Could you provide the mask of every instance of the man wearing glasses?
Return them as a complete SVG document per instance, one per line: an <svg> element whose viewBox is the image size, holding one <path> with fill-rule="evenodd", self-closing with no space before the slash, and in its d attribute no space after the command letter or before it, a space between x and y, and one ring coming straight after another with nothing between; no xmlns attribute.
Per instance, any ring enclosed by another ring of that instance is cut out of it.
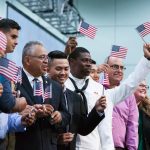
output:
<svg viewBox="0 0 150 150"><path fill-rule="evenodd" d="M120 103L114 106L113 111L112 126L114 145L116 150L126 150L124 149L133 150L137 150L138 144L138 109L136 103L136 101L134 95L132 95L130 96ZM109 71L108 69L108 74L110 85L106 87L110 89L117 87L115 86L119 86L123 78L125 68L123 64L123 60L121 58L113 57L108 57L107 59L107 63L110 67Z"/></svg>
<svg viewBox="0 0 150 150"><path fill-rule="evenodd" d="M23 67L22 76L22 84L17 86L20 91L22 96L26 98L28 105L34 106L36 110L36 114L37 118L34 124L28 128L27 129L24 133L16 133L16 141L15 150L57 150L57 132L60 127L63 127L70 122L70 116L68 113L66 109L65 104L63 93L61 86L57 84L57 83L46 77L45 76L46 71L47 73L48 61L47 52L43 45L40 42L36 41L32 41L28 43L27 43L23 49L22 58Z"/></svg>

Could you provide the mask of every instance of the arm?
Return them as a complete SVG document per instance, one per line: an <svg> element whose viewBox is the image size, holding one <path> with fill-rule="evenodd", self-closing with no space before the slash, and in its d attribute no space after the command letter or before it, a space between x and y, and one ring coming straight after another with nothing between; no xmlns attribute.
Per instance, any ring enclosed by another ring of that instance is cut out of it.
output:
<svg viewBox="0 0 150 150"><path fill-rule="evenodd" d="M150 71L150 44L146 44L143 46L144 56L137 65L134 70L123 83L119 86L113 89L109 90L107 90L111 93L109 93L112 98L112 102L115 104L121 101L126 98L134 92L134 91L141 81L143 81L149 73ZM112 90L115 92L111 92Z"/></svg>
<svg viewBox="0 0 150 150"><path fill-rule="evenodd" d="M84 116L82 115L79 121L78 133L85 136L86 135L93 131L97 125L102 121L100 120L103 120L105 116L104 111L104 110L106 107L106 98L107 97L103 96L99 99L98 99L95 105L95 106L88 115L89 116L84 115ZM81 101L82 103L82 100Z"/></svg>
<svg viewBox="0 0 150 150"><path fill-rule="evenodd" d="M150 71L150 61L149 61L144 57L143 57L135 68L134 70L128 77L125 81L120 84L121 85L112 89L107 90L106 93L106 95L108 91L109 94L107 96L112 99L113 104L116 104L127 98L127 97L133 93L141 81L143 81L149 73Z"/></svg>
<svg viewBox="0 0 150 150"><path fill-rule="evenodd" d="M130 107L129 113L127 125L126 128L127 126L126 133L126 138L125 142L126 142L125 144L127 149L132 150L137 150L138 144L138 114L139 114L137 106L135 97L133 96L132 96L129 103L129 109Z"/></svg>
<svg viewBox="0 0 150 150"><path fill-rule="evenodd" d="M9 114L8 119L8 132L21 132L25 131L25 127L26 126L22 125L21 120L22 116L17 113L11 113L13 114Z"/></svg>
<svg viewBox="0 0 150 150"><path fill-rule="evenodd" d="M10 112L15 105L15 98L12 94L11 89L11 85L9 80L0 75L0 76L2 80L1 82L3 87L3 92L1 97L0 98L0 110L7 113Z"/></svg>

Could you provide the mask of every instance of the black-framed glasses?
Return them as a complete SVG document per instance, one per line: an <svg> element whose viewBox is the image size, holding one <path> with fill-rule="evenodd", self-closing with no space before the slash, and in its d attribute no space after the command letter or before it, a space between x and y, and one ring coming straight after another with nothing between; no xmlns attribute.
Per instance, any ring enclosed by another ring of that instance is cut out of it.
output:
<svg viewBox="0 0 150 150"><path fill-rule="evenodd" d="M48 60L48 55L40 55L38 56L28 55L34 58L36 58L43 61L44 60Z"/></svg>
<svg viewBox="0 0 150 150"><path fill-rule="evenodd" d="M126 70L127 69L123 66L120 66L115 64L110 66L114 71L115 69L115 71L120 69L120 70L124 71L122 70Z"/></svg>
<svg viewBox="0 0 150 150"><path fill-rule="evenodd" d="M149 89L149 86L148 85L141 84L139 85L142 89L143 88Z"/></svg>

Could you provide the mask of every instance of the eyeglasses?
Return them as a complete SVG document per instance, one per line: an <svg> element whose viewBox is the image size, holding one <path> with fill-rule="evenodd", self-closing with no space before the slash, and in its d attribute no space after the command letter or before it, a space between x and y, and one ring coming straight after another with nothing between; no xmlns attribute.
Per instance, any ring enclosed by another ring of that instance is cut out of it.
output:
<svg viewBox="0 0 150 150"><path fill-rule="evenodd" d="M42 55L38 56L28 55L34 58L36 58L43 61L43 60L47 60L48 58L48 56L46 55Z"/></svg>
<svg viewBox="0 0 150 150"><path fill-rule="evenodd" d="M141 84L139 85L142 89L143 88L149 89L149 86L148 85Z"/></svg>
<svg viewBox="0 0 150 150"><path fill-rule="evenodd" d="M113 70L115 70L116 71L120 69L122 71L126 69L124 66L120 66L115 64L110 66Z"/></svg>

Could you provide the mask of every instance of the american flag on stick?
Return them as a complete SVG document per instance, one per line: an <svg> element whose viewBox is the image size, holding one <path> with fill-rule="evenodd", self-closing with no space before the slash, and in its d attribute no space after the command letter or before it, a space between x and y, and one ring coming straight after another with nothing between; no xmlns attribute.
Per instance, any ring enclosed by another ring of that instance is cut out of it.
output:
<svg viewBox="0 0 150 150"><path fill-rule="evenodd" d="M2 32L0 30L0 50L1 50L5 51L6 49L7 44L7 40L6 35Z"/></svg>
<svg viewBox="0 0 150 150"><path fill-rule="evenodd" d="M34 80L33 91L33 95L36 96L42 96L43 93L42 88L42 82L37 79Z"/></svg>
<svg viewBox="0 0 150 150"><path fill-rule="evenodd" d="M124 58L125 60L127 52L128 49L124 47L115 45L112 45L111 56L120 58Z"/></svg>
<svg viewBox="0 0 150 150"><path fill-rule="evenodd" d="M143 37L150 33L150 22L146 22L142 24L137 27L136 29L140 35L142 37Z"/></svg>
<svg viewBox="0 0 150 150"><path fill-rule="evenodd" d="M17 64L11 61L6 58L2 58L4 57L0 58L0 74L3 75L10 80L16 82L18 70L18 67L15 65Z"/></svg>
<svg viewBox="0 0 150 150"><path fill-rule="evenodd" d="M80 22L78 31L83 34L93 39L95 38L96 34L97 28L83 21L81 22Z"/></svg>
<svg viewBox="0 0 150 150"><path fill-rule="evenodd" d="M20 67L18 67L17 80L16 78L17 83L23 84L22 83L22 68Z"/></svg>
<svg viewBox="0 0 150 150"><path fill-rule="evenodd" d="M108 75L107 73L103 73L102 75L101 84L105 86L109 86L110 85Z"/></svg>
<svg viewBox="0 0 150 150"><path fill-rule="evenodd" d="M44 99L51 98L52 98L52 84L48 85L47 85L45 89L44 95Z"/></svg>

